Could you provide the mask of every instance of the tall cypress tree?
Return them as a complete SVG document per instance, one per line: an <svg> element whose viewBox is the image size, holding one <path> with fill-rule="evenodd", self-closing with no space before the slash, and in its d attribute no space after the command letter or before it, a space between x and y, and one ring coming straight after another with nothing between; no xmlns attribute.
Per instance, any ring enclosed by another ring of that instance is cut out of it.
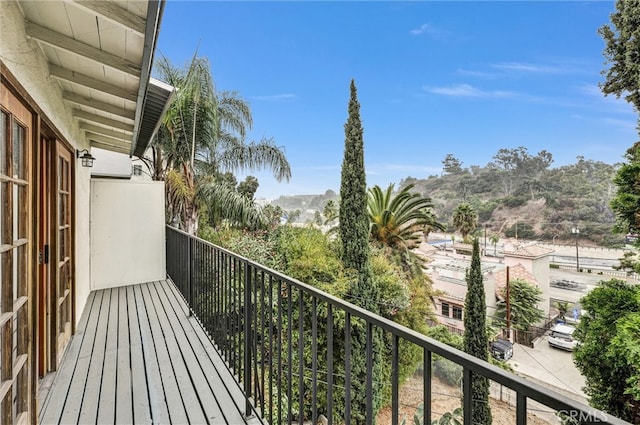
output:
<svg viewBox="0 0 640 425"><path fill-rule="evenodd" d="M357 98L357 92L354 80L351 80L350 97L348 108L348 118L345 124L345 139L344 156L342 165L341 186L340 192L339 227L343 250L343 262L346 268L350 268L359 271L367 267L369 259L369 220L367 210L367 193L364 158L363 130L360 118L360 105Z"/></svg>
<svg viewBox="0 0 640 425"><path fill-rule="evenodd" d="M345 127L345 143L340 192L339 229L343 248L342 259L344 266L354 272L354 280L346 295L348 301L377 314L379 310L379 293L371 271L369 259L369 220L367 208L367 194L364 158L363 130L360 118L360 110L355 83L352 79L350 89L350 99L348 109L348 117ZM372 346L368 348L373 355L372 374L373 378L372 405L373 417L368 422L365 414L367 403L366 392L367 364L367 328L361 321L354 318L351 333L352 338L351 345L351 421L356 424L375 423L375 417L381 405L382 364L381 360L383 343L381 330L375 328L372 333Z"/></svg>
<svg viewBox="0 0 640 425"><path fill-rule="evenodd" d="M486 303L479 251L479 244L477 236L473 242L472 260L466 276L467 292L465 302L464 331L464 351L482 360L488 360L488 341L486 329ZM463 413L472 415L471 423L481 425L488 425L492 423L492 416L489 401L489 379L472 373L471 391L472 403L472 411Z"/></svg>

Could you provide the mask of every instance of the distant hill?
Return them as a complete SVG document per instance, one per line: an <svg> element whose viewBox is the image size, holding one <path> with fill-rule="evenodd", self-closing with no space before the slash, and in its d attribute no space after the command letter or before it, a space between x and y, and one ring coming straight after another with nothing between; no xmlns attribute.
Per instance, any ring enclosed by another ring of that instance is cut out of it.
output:
<svg viewBox="0 0 640 425"><path fill-rule="evenodd" d="M551 168L551 154L543 151L534 156L529 154L525 148L513 149L501 149L495 157L496 161L482 167L474 165L466 168L450 154L443 162L444 174L423 179L408 177L400 182L398 189L413 182L415 191L431 198L434 204L434 211L440 221L450 226L453 209L462 202L467 202L478 212L480 229L486 227L488 235L495 233L502 237L512 237L517 236L521 238L554 241L573 241L572 227L578 227L582 244L588 240L596 244L606 246L624 246L624 236L611 233L616 219L608 204L617 191L613 181L617 166L578 157L575 164ZM299 221L305 222L313 210L322 211L328 200L338 201L338 194L329 189L325 194L297 196L282 196L271 203L289 211L298 210L302 212Z"/></svg>

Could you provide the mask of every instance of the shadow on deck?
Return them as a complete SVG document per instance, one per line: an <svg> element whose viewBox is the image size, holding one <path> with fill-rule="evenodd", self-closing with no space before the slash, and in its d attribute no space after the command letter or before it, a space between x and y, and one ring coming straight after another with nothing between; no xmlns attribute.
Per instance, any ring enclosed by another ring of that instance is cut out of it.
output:
<svg viewBox="0 0 640 425"><path fill-rule="evenodd" d="M94 423L201 423L220 424L261 423L256 417L245 418L241 412L246 400L237 383L198 322L188 315L187 306L171 281L164 281L96 291L90 294L76 333L67 351L47 397L43 402L39 418L43 424Z"/></svg>

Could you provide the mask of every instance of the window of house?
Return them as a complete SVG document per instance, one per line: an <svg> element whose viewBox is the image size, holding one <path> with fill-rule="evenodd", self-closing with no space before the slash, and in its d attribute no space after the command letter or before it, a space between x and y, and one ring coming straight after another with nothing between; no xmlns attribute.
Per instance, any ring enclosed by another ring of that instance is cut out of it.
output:
<svg viewBox="0 0 640 425"><path fill-rule="evenodd" d="M446 317L450 317L450 307L448 303L444 303L444 301L441 306L442 315Z"/></svg>
<svg viewBox="0 0 640 425"><path fill-rule="evenodd" d="M453 306L453 318L458 320L462 320L462 308L457 306Z"/></svg>

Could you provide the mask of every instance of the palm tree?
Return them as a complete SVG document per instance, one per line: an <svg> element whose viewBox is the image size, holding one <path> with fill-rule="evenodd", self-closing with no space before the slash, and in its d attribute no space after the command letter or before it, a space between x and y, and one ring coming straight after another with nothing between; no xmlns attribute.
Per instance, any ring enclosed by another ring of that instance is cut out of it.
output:
<svg viewBox="0 0 640 425"><path fill-rule="evenodd" d="M561 320L566 320L566 315L570 308L571 304L570 302L566 301L556 301L556 307L558 310L558 318Z"/></svg>
<svg viewBox="0 0 640 425"><path fill-rule="evenodd" d="M368 204L368 209L371 225L371 237L380 244L399 249L406 250L416 247L424 229L434 229L445 230L444 226L436 220L431 210L433 206L430 198L424 197L417 193L410 192L414 185L407 185L394 196L393 193L394 185L390 184L385 192L377 185L369 189Z"/></svg>
<svg viewBox="0 0 640 425"><path fill-rule="evenodd" d="M457 206L453 212L453 224L455 228L459 230L464 240L467 236L476 229L478 224L478 215L468 203L462 203Z"/></svg>
<svg viewBox="0 0 640 425"><path fill-rule="evenodd" d="M262 220L262 214L254 202L238 192L220 177L226 172L270 168L278 181L289 179L291 174L289 164L281 148L276 146L271 139L247 142L245 138L253 123L248 103L233 92L216 92L208 60L195 55L185 70L175 66L164 56L158 63L158 70L162 79L177 88L177 94L166 114L153 146L153 158L146 161L155 179L165 179L167 188L167 217L189 233L197 233L200 207L206 204L211 211L217 211L220 217L242 225L254 225Z"/></svg>
<svg viewBox="0 0 640 425"><path fill-rule="evenodd" d="M499 240L499 238L498 234L495 233L491 235L489 239L492 244L493 244L494 248L494 257L498 256L497 255L497 244Z"/></svg>

